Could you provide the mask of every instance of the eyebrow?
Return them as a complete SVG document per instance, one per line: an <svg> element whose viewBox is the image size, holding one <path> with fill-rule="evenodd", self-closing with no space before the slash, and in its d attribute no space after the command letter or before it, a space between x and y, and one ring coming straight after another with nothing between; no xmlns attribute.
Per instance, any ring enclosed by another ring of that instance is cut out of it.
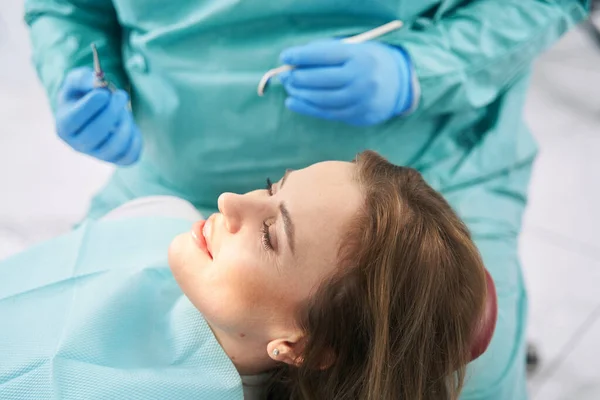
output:
<svg viewBox="0 0 600 400"><path fill-rule="evenodd" d="M291 218L290 214L284 203L281 203L279 208L282 216L284 226L284 230L288 239L288 243L293 255L295 251L294 231L295 233L294 225ZM279 189L283 188L283 187L288 176L289 176L293 170L287 169L281 181Z"/></svg>
<svg viewBox="0 0 600 400"><path fill-rule="evenodd" d="M293 255L295 251L294 238L294 231L295 233L294 225L291 218L290 214L286 207L284 203L281 203L279 208L280 208L284 226L284 230L288 239L288 243Z"/></svg>

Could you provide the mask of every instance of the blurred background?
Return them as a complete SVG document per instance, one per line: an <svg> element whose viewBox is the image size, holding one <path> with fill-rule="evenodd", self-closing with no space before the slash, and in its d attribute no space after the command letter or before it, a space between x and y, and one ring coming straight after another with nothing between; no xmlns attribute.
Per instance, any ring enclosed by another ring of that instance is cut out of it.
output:
<svg viewBox="0 0 600 400"><path fill-rule="evenodd" d="M537 61L526 109L526 118L540 145L540 152L531 186L530 201L521 241L521 254L530 295L529 339L538 351L541 365L530 375L530 394L533 399L570 399L584 400L600 398L600 36L589 25L581 25ZM0 5L0 259L37 242L67 231L85 214L90 197L105 183L113 168L72 151L57 138L45 96L30 62L30 44L22 18L23 0L1 0Z"/></svg>

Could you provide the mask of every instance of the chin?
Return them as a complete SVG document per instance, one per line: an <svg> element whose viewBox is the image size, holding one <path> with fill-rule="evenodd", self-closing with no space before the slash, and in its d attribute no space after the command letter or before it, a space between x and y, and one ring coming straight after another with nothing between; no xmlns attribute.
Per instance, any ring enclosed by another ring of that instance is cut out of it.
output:
<svg viewBox="0 0 600 400"><path fill-rule="evenodd" d="M202 312L200 305L203 297L197 298L204 291L198 291L202 286L202 280L198 271L198 267L202 260L198 258L197 251L189 233L184 233L174 238L171 243L168 250L168 262L174 278L177 284L185 296L189 299L196 309Z"/></svg>
<svg viewBox="0 0 600 400"><path fill-rule="evenodd" d="M185 262L186 257L185 256L186 251L186 247L189 246L189 238L185 238L187 234L180 234L174 238L169 246L168 251L168 262L171 270L177 282L181 285L180 281L182 272Z"/></svg>
<svg viewBox="0 0 600 400"><path fill-rule="evenodd" d="M185 233L177 236L172 240L168 250L168 262L173 275L178 285L187 297L193 297L194 294L202 284L202 267L205 261L202 254L194 243L190 233Z"/></svg>

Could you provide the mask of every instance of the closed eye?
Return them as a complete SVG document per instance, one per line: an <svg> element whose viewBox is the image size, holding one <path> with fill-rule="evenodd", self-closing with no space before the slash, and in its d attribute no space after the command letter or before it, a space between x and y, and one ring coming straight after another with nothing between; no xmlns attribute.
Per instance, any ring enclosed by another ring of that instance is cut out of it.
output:
<svg viewBox="0 0 600 400"><path fill-rule="evenodd" d="M274 250L274 247L272 243L270 234L269 230L270 226L266 221L264 221L261 229L262 235L261 241L264 249L267 250ZM273 196L273 185L271 180L268 177L266 181L266 189L269 195L269 196Z"/></svg>
<svg viewBox="0 0 600 400"><path fill-rule="evenodd" d="M270 226L265 222L263 222L263 225L261 230L262 232L262 244L265 249L266 250L270 250L270 251L274 250L274 248L271 239L269 230Z"/></svg>

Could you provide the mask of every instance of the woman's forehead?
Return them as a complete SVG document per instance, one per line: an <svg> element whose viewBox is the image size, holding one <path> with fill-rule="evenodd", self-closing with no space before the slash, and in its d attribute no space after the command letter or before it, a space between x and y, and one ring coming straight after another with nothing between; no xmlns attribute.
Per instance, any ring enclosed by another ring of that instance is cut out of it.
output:
<svg viewBox="0 0 600 400"><path fill-rule="evenodd" d="M349 224L357 214L363 203L363 195L357 183L353 178L355 166L351 163L331 162L316 164L311 171L306 170L304 175L302 170L290 174L287 180L290 191L294 191L287 204L291 216L297 226L299 248L304 248L303 254L310 253L328 258L329 254L335 255L341 239L345 234Z"/></svg>

